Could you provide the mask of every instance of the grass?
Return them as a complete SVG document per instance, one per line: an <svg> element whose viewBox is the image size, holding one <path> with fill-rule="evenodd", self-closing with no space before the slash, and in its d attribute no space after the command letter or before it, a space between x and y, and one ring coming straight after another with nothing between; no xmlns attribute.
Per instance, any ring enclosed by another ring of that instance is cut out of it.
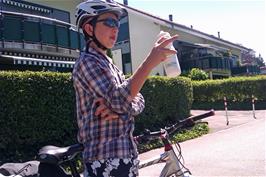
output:
<svg viewBox="0 0 266 177"><path fill-rule="evenodd" d="M170 135L170 138L172 142L181 142L199 137L209 132L209 128L207 124L205 123L198 123L191 127L187 128ZM161 141L159 140L153 140L143 144L139 144L138 147L139 153L147 152L148 151L157 148L163 147L163 145Z"/></svg>

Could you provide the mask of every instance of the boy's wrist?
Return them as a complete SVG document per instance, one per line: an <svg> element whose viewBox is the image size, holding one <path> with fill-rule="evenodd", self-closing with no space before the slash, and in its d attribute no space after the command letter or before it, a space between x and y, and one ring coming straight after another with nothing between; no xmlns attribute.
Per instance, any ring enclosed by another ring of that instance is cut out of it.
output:
<svg viewBox="0 0 266 177"><path fill-rule="evenodd" d="M148 58L151 56L147 56L149 57L147 58L146 59L142 64L143 70L144 68L147 72L151 72L152 68L153 70L153 65L151 60L153 59Z"/></svg>

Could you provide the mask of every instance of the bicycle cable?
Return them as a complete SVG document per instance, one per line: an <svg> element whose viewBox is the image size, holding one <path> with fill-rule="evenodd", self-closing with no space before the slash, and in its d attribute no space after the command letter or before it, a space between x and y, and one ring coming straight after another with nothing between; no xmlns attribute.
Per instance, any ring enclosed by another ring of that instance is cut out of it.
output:
<svg viewBox="0 0 266 177"><path fill-rule="evenodd" d="M184 166L185 162L184 158L182 154L180 143L177 141L173 143L175 147L175 149L176 149L178 153L177 155L177 159L179 163L181 166L180 170L177 171L178 174L180 171L184 174L185 173L189 173L191 176L191 174L190 170L186 167L185 168L185 164ZM185 171L183 172L182 170L184 169Z"/></svg>
<svg viewBox="0 0 266 177"><path fill-rule="evenodd" d="M18 176L19 175L23 173L21 172L25 172L23 171L27 172L29 167L33 166L30 164L28 164L26 165L19 170L19 171L15 173L14 177Z"/></svg>

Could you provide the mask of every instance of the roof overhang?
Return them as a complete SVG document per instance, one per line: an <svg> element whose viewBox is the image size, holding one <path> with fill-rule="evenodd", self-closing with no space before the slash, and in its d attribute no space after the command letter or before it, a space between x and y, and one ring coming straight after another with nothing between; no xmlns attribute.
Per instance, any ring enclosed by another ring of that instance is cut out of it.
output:
<svg viewBox="0 0 266 177"><path fill-rule="evenodd" d="M224 45L241 50L242 51L250 51L251 49L245 47L237 44L235 44L229 41L227 41L209 34L199 31L177 23L167 20L161 18L134 8L120 4L124 7L125 7L128 12L133 14L141 16L144 18L149 19L155 23L159 25L165 26L165 27L180 31L196 36L202 38Z"/></svg>
<svg viewBox="0 0 266 177"><path fill-rule="evenodd" d="M0 55L0 58L2 58L9 61L8 63L10 63L16 65L27 65L44 66L56 67L69 68L73 68L73 67L75 63L74 61L65 61L53 60L49 60L34 58L25 57L17 56L4 55ZM6 62L4 61L3 61L4 63Z"/></svg>

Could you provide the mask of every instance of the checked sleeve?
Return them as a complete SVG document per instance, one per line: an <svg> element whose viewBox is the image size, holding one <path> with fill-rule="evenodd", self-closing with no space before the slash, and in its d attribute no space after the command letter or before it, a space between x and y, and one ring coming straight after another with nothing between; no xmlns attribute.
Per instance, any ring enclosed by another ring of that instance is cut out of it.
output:
<svg viewBox="0 0 266 177"><path fill-rule="evenodd" d="M124 115L123 120L126 116L128 118L137 115L143 111L144 107L144 100L143 96L139 93L136 97L132 99L130 95L130 79L124 79L110 67L111 64L107 62L103 62L96 60L85 60L79 64L79 72L78 77L84 88L95 94L95 97L101 97L105 99L108 107L113 111L118 114Z"/></svg>

